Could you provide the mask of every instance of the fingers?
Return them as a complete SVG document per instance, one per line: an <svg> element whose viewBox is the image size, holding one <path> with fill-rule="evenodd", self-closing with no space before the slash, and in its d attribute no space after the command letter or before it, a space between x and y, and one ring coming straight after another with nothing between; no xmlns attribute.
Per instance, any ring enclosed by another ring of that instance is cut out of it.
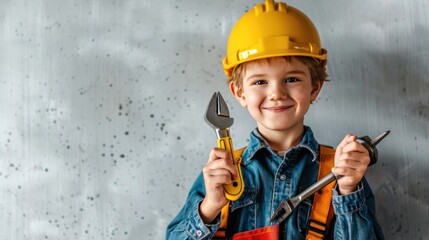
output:
<svg viewBox="0 0 429 240"><path fill-rule="evenodd" d="M209 159L206 165L204 166L203 171L204 182L206 191L206 195L204 199L204 206L202 203L200 211L208 216L215 217L217 213L228 201L225 196L224 192L223 185L232 183L232 179L236 177L237 175L231 156L229 152L223 149L217 148L213 148L210 154ZM206 214L211 211L214 214ZM210 211L207 209L211 209Z"/></svg>
<svg viewBox="0 0 429 240"><path fill-rule="evenodd" d="M340 154L342 159L361 159L363 155L358 155L354 153L360 153L365 155L369 155L368 151L363 145L356 141L357 137L358 136L351 134L349 134L345 136L345 137L342 141L338 146L336 150L336 159L340 159Z"/></svg>
<svg viewBox="0 0 429 240"><path fill-rule="evenodd" d="M355 141L357 138L358 137L352 134L347 134L337 147L336 149L340 151L342 151L343 148L350 143Z"/></svg>
<svg viewBox="0 0 429 240"><path fill-rule="evenodd" d="M367 150L363 147L364 149L355 150L354 148L350 151L344 151L338 154L337 160L336 163L335 167L346 167L355 169L360 168L363 164L363 166L367 167L370 161L370 158Z"/></svg>
<svg viewBox="0 0 429 240"><path fill-rule="evenodd" d="M351 141L353 142L350 142L343 147L342 150L343 153L353 152L357 152L367 154L369 154L367 149L360 143L356 141Z"/></svg>
<svg viewBox="0 0 429 240"><path fill-rule="evenodd" d="M227 184L231 183L231 180L237 178L237 172L235 166L233 165L233 161L230 153L224 149L215 148L211 151L209 159L206 165L202 171L209 176L218 177L218 181L222 181L222 184ZM227 175L228 181L223 178Z"/></svg>
<svg viewBox="0 0 429 240"><path fill-rule="evenodd" d="M341 181L339 181L339 183L343 183L347 185L351 185L349 184L356 185L362 179L367 169L367 165L361 163L361 162L354 160L343 160L345 161L340 161L340 164L332 168L332 172L337 176L342 176Z"/></svg>
<svg viewBox="0 0 429 240"><path fill-rule="evenodd" d="M342 176L338 181L340 192L347 194L352 192L355 190L356 186L363 177L367 169L370 159L368 151L362 144L356 142L357 136L348 133L345 137L339 145L338 145L335 156L335 167L331 169L333 173L338 176Z"/></svg>
<svg viewBox="0 0 429 240"><path fill-rule="evenodd" d="M361 164L355 163L356 165L352 167L349 166L351 165L343 166L336 166L332 168L332 172L337 176L349 177L356 180L356 185L358 181L359 182L365 173L367 169L367 167L366 166Z"/></svg>
<svg viewBox="0 0 429 240"><path fill-rule="evenodd" d="M354 173L356 173L354 170L345 168L335 168L335 166L332 170L332 174L333 172L337 177L337 183L341 194L347 194L351 193L355 191L357 187L357 185L361 180L361 176Z"/></svg>
<svg viewBox="0 0 429 240"><path fill-rule="evenodd" d="M210 153L209 159L207 163L207 164L211 163L220 159L229 160L232 164L232 159L231 155L227 150L220 148L213 148Z"/></svg>
<svg viewBox="0 0 429 240"><path fill-rule="evenodd" d="M224 149L218 148L213 148L210 153L210 154L209 158L208 163L215 161L219 159L231 159L230 153Z"/></svg>

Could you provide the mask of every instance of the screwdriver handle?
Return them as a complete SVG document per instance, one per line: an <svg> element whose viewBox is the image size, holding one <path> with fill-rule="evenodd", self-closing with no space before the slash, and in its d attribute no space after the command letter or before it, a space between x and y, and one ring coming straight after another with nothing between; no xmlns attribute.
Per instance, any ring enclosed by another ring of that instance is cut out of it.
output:
<svg viewBox="0 0 429 240"><path fill-rule="evenodd" d="M233 146L231 137L221 137L223 138L218 138L218 147L227 150L230 154L233 159L233 163L237 173L237 178L233 180L232 184L227 184L223 185L225 196L228 200L234 201L238 199L242 194L244 190L244 183L240 165L241 160L240 162L241 157L239 156L234 156Z"/></svg>

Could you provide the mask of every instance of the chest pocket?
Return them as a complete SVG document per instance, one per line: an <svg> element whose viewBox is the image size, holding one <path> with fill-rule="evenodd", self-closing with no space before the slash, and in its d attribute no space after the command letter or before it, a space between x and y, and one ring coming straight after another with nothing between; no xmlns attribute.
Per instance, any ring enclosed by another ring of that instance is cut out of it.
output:
<svg viewBox="0 0 429 240"><path fill-rule="evenodd" d="M230 208L231 214L239 209L256 203L257 189L249 188L245 188L245 189L241 197L237 200L230 203Z"/></svg>
<svg viewBox="0 0 429 240"><path fill-rule="evenodd" d="M293 220L296 221L296 225L299 231L304 237L306 233L308 226L308 220L310 216L311 211L313 202L313 196L311 196L303 200L298 206L296 210L297 212L296 217L297 218ZM298 193L300 193L307 189L316 181L316 177L312 173L318 169L318 165L312 165L310 166L306 166L306 168L304 169L298 189Z"/></svg>
<svg viewBox="0 0 429 240"><path fill-rule="evenodd" d="M312 202L313 198L311 196L310 198L304 199L298 206L296 210L297 210L296 220L296 224L300 233L304 235L306 233L308 225L308 221L310 214L310 213L312 206Z"/></svg>
<svg viewBox="0 0 429 240"><path fill-rule="evenodd" d="M256 228L257 194L258 190L255 188L245 188L245 189L241 197L237 200L230 203L230 215L228 221L228 228L231 235L238 232L242 232L254 229Z"/></svg>

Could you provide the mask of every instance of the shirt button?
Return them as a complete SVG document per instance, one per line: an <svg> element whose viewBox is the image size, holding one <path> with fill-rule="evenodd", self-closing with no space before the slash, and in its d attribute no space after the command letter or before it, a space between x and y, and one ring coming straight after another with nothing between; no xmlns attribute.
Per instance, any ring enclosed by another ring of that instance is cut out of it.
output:
<svg viewBox="0 0 429 240"><path fill-rule="evenodd" d="M199 230L196 232L197 236L201 236L202 235L202 231L200 230Z"/></svg>
<svg viewBox="0 0 429 240"><path fill-rule="evenodd" d="M286 175L281 175L280 178L280 180L284 181L285 179L286 181Z"/></svg>

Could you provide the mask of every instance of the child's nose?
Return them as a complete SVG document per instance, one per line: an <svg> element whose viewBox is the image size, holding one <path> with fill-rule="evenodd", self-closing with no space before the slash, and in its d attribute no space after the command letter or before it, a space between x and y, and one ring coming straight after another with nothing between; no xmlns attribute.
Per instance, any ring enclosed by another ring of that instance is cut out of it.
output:
<svg viewBox="0 0 429 240"><path fill-rule="evenodd" d="M275 84L270 89L269 97L272 101L273 100L283 99L287 97L287 89L282 86Z"/></svg>

